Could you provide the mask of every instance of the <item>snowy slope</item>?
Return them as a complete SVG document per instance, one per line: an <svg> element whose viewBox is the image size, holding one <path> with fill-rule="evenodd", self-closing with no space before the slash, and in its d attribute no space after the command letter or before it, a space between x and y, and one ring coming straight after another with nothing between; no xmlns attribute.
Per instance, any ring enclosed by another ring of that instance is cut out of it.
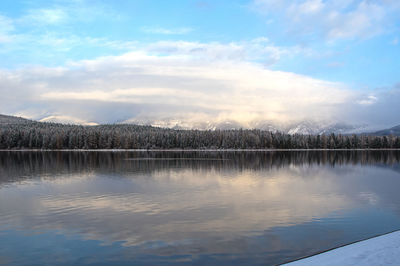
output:
<svg viewBox="0 0 400 266"><path fill-rule="evenodd" d="M51 115L53 116L48 116L43 118L38 121L41 122L49 122L53 123L70 124L81 125L85 125L89 126L98 125L97 123L91 122L90 122L72 117L68 116L63 116Z"/></svg>
<svg viewBox="0 0 400 266"><path fill-rule="evenodd" d="M400 125L398 126L396 126L388 129L382 130L373 133L371 134L381 136L388 135L393 135L400 136Z"/></svg>
<svg viewBox="0 0 400 266"><path fill-rule="evenodd" d="M198 122L186 121L176 119L154 120L148 119L130 119L121 123L130 123L142 125L149 125L159 127L178 129L189 129L212 130L218 129L222 130L241 129L259 129L274 132L281 132L291 134L309 134L314 135L329 134L333 133L338 134L347 134L361 132L364 127L362 126L357 126L340 123L317 122L313 121L305 121L283 125L282 124L266 121L260 121L244 125L234 121L213 122L209 121Z"/></svg>
<svg viewBox="0 0 400 266"><path fill-rule="evenodd" d="M290 125L285 132L292 135L295 134L309 134L314 135L329 134L333 133L338 134L347 134L354 133L361 130L364 126L358 126L350 125L342 123L321 123L309 121L305 121L297 124Z"/></svg>
<svg viewBox="0 0 400 266"><path fill-rule="evenodd" d="M359 265L368 266L391 265L400 265L400 230L392 233L366 240L342 247L323 253L307 258L283 265L294 266L318 266L323 265L327 266L334 265Z"/></svg>
<svg viewBox="0 0 400 266"><path fill-rule="evenodd" d="M14 116L2 115L0 113L0 124L23 124L32 123L33 121L23 118Z"/></svg>

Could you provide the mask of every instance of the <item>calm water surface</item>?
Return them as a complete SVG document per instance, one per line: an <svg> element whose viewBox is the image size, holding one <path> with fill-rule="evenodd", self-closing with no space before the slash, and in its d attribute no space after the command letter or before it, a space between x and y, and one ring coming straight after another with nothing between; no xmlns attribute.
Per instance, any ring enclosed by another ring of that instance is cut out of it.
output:
<svg viewBox="0 0 400 266"><path fill-rule="evenodd" d="M28 265L33 264L102 264L107 265L140 264L197 264L201 265L232 264L248 265L252 264L273 265L394 230L400 229L400 152L356 152L0 152L0 264Z"/></svg>

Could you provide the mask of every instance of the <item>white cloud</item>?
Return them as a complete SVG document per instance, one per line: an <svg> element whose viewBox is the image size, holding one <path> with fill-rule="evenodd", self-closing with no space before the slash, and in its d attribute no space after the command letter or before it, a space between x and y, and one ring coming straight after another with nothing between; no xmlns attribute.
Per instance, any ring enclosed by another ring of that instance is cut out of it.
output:
<svg viewBox="0 0 400 266"><path fill-rule="evenodd" d="M10 18L3 16L0 15L0 44L3 43L10 42L13 38L13 36L11 34L14 29L13 21Z"/></svg>
<svg viewBox="0 0 400 266"><path fill-rule="evenodd" d="M0 71L0 113L24 115L36 119L54 119L58 118L79 123L105 123L127 121L172 126L179 124L188 127L204 128L208 126L227 122L244 127L257 127L268 122L282 125L307 119L361 124L370 122L367 111L375 110L374 119L394 124L396 118L385 115L386 110L396 113L398 108L398 93L388 98L386 91L367 96L363 93L354 91L339 83L330 82L292 73L269 70L256 59L256 54L265 61L271 60L281 48L275 47L265 39L257 39L253 41L238 43L159 42L139 47L135 51L116 56L101 57L96 59L71 62L64 66L56 68L30 67L17 70ZM286 53L291 53L293 49L282 49Z"/></svg>
<svg viewBox="0 0 400 266"><path fill-rule="evenodd" d="M105 38L99 38L85 37L66 33L62 34L57 32L49 31L42 34L20 33L12 33L2 34L0 29L0 43L1 45L0 54L7 55L11 55L14 53L21 53L26 54L26 57L31 59L34 58L36 64L40 64L47 59L59 57L65 58L66 53L72 53L75 51L82 53L82 49L105 48L103 49L118 51L129 51L135 49L139 44L135 41L126 41L112 40ZM54 63L50 61L51 64Z"/></svg>
<svg viewBox="0 0 400 266"><path fill-rule="evenodd" d="M69 51L75 48L81 48L82 46L89 47L106 47L117 50L130 50L137 46L137 42L133 41L114 41L103 38L82 37L75 35L65 35L53 33L49 32L40 36L40 38L35 37L25 36L22 40L26 41L29 39L31 44L35 44L39 47L48 47L55 52L61 51L62 52Z"/></svg>
<svg viewBox="0 0 400 266"><path fill-rule="evenodd" d="M35 9L29 10L25 16L21 19L27 23L53 24L57 24L65 22L69 19L69 15L66 10L65 10L61 8L51 8L47 9Z"/></svg>
<svg viewBox="0 0 400 266"><path fill-rule="evenodd" d="M92 126L94 125L97 125L97 123L91 122L77 118L63 115L51 115L38 120L41 122L54 122L68 124L89 125Z"/></svg>
<svg viewBox="0 0 400 266"><path fill-rule="evenodd" d="M325 1L321 0L298 0L294 1L284 0L253 0L253 7L254 9L268 16L278 17L282 23L286 25L289 32L293 35L313 38L321 36L330 41L348 39L364 38L369 38L389 30L393 21L396 21L397 16L393 15L397 12L400 6L396 1L370 1L342 0L338 1L329 0Z"/></svg>
<svg viewBox="0 0 400 266"><path fill-rule="evenodd" d="M179 120L189 124L198 124L203 121L216 122L233 121L245 127L251 127L261 121L278 121L282 123L311 117L325 119L329 118L336 113L336 106L348 102L353 96L352 92L344 88L341 84L328 82L290 73L268 70L262 65L248 61L257 50L260 40L244 44L235 44L174 42L152 44L138 51L116 56L103 57L93 60L74 62L62 68L28 68L15 71L2 71L0 77L0 93L7 96L1 99L0 112L11 113L32 112L38 119L56 114L93 122L112 122L129 119L133 121L154 120ZM261 48L266 58L271 49ZM249 53L246 49L247 45L251 48ZM170 52L166 55L166 46ZM108 117L101 117L106 112Z"/></svg>
<svg viewBox="0 0 400 266"><path fill-rule="evenodd" d="M142 27L141 30L146 33L154 34L173 35L180 35L187 34L193 31L193 29L188 27L177 28L173 28L169 29L160 27Z"/></svg>
<svg viewBox="0 0 400 266"><path fill-rule="evenodd" d="M285 55L289 56L300 53L307 53L310 51L297 47L281 47L273 45L267 38L261 37L249 41L237 42L233 42L226 44L215 42L207 43L180 41L161 41L150 44L143 48L147 51L158 55L169 54L187 56L204 60L222 60L255 61L268 65L275 63L280 60L281 57Z"/></svg>
<svg viewBox="0 0 400 266"><path fill-rule="evenodd" d="M327 34L328 38L333 39L340 39L363 38L368 38L380 33L384 30L383 24L386 13L385 7L373 3L361 2L356 9L350 12L339 14L334 11L329 12L328 15L327 22L326 20L328 30Z"/></svg>
<svg viewBox="0 0 400 266"><path fill-rule="evenodd" d="M69 24L84 23L102 19L106 21L111 20L119 20L123 17L119 14L117 14L111 6L104 3L98 2L95 5L93 2L82 0L84 1L66 1L62 2L56 1L52 4L50 4L45 8L34 8L26 10L22 17L17 19L20 24L30 27L49 26L58 26L62 24Z"/></svg>
<svg viewBox="0 0 400 266"><path fill-rule="evenodd" d="M370 95L365 98L358 101L359 104L362 105L370 105L375 104L378 100L378 98L376 96Z"/></svg>
<svg viewBox="0 0 400 266"><path fill-rule="evenodd" d="M103 22L115 21L121 19L121 15L117 14L112 7L99 3L95 5L86 1L67 1L63 2L57 1L45 8L33 8L23 10L21 16L6 17L0 14L0 53L8 56L12 56L14 51L18 51L24 53L27 57L31 58L35 57L41 62L39 58L46 58L55 57L57 53L62 53L65 57L65 53L75 48L82 49L96 47L105 47L118 50L128 50L134 47L134 41L128 41L112 40L105 38L80 35L76 30L82 23Z"/></svg>

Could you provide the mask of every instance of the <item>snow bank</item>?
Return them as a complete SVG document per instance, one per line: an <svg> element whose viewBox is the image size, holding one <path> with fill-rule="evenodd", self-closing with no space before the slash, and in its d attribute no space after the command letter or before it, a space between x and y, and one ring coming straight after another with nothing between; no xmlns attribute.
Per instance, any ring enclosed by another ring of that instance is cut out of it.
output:
<svg viewBox="0 0 400 266"><path fill-rule="evenodd" d="M329 251L310 257L283 265L297 266L310 265L366 265L400 265L400 231L391 233L352 244Z"/></svg>

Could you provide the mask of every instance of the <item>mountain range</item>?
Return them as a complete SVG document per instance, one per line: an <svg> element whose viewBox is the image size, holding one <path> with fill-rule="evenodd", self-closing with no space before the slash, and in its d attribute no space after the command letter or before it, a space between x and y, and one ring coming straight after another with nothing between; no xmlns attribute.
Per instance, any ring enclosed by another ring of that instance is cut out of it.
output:
<svg viewBox="0 0 400 266"><path fill-rule="evenodd" d="M35 121L27 119L20 117L5 115L0 114L0 125L15 124L23 124L34 123Z"/></svg>
<svg viewBox="0 0 400 266"><path fill-rule="evenodd" d="M281 132L293 135L295 134L316 135L329 134L333 133L338 134L364 134L380 136L391 135L400 136L400 125L390 128L370 132L366 131L366 126L355 126L342 123L321 123L310 121L302 121L304 122L295 123L288 125L275 125L272 123L261 123L255 124L253 128L256 128L273 132ZM127 124L150 125L155 127L159 127L177 129L191 129L196 128L202 130L229 130L242 128L241 125L233 121L228 121L220 123L214 123L206 122L195 125L185 124L178 120L167 120L163 121L138 121L132 122L127 121L116 124ZM31 120L20 117L5 115L0 115L0 125L15 124L43 123L48 122L56 122L59 120L46 119L39 121ZM84 124L89 126L97 124Z"/></svg>
<svg viewBox="0 0 400 266"><path fill-rule="evenodd" d="M177 129L189 129L212 130L232 130L244 128L254 128L274 132L281 132L293 135L295 134L318 135L335 133L336 134L347 134L360 133L366 131L366 125L351 125L344 123L334 123L310 121L304 121L285 124L281 124L269 121L252 123L245 126L235 121L213 122L208 121L204 122L191 123L175 119L166 119L164 120L127 120L122 123L132 123L140 125L150 125L158 127Z"/></svg>
<svg viewBox="0 0 400 266"><path fill-rule="evenodd" d="M381 130L371 133L374 135L380 136L391 135L400 136L400 125L394 127L387 129Z"/></svg>

